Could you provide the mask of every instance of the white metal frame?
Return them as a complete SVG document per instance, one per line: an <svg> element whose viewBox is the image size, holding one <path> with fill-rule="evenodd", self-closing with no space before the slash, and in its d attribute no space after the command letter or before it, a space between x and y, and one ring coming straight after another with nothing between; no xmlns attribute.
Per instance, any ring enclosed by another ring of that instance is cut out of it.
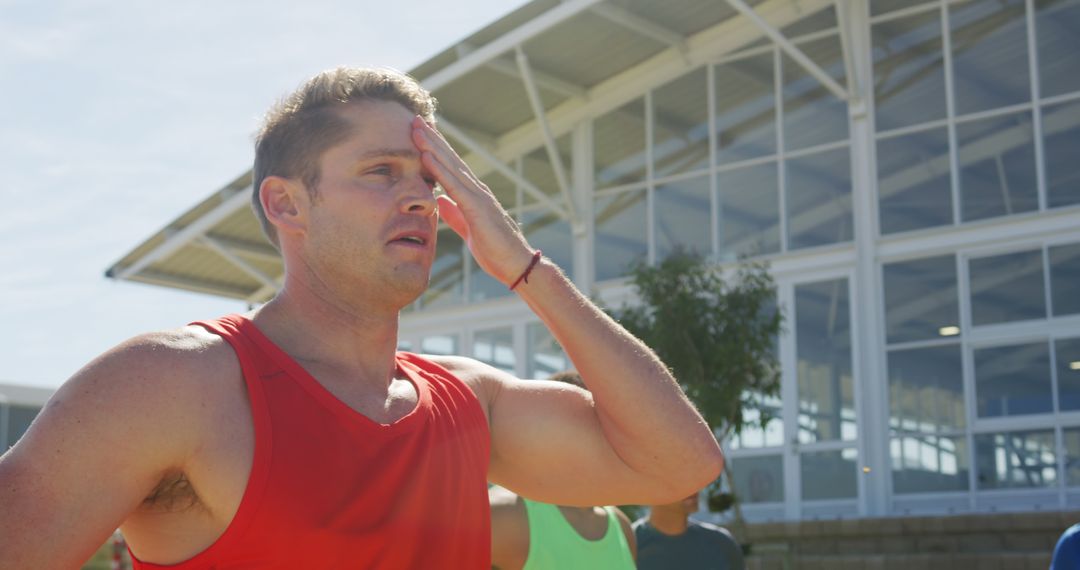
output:
<svg viewBox="0 0 1080 570"><path fill-rule="evenodd" d="M848 279L858 439L799 446L806 449L857 449L860 466L870 467L870 474L857 473L858 499L810 504L800 502L799 458L791 454L789 438L796 429L797 393L794 338L781 342L780 356L784 377L781 397L786 435L783 446L735 449L728 454L733 458L781 455L785 471L785 502L743 506L749 516L798 518L820 506L863 516L1016 508L1018 502L1051 498L1059 507L1080 502L1080 486L1069 487L1064 480L1064 430L1080 427L1080 411L1016 418L978 420L973 409L975 393L971 359L975 347L1027 338L1041 338L1055 350L1055 340L1080 336L1080 316L1054 317L1038 322L971 329L967 258L1031 246L1041 247L1045 258L1048 246L1080 242L1080 208L1047 209L1042 109L1048 105L1080 100L1080 92L1041 99L1037 86L1039 69L1032 30L1033 2L1027 1L1032 102L958 117L952 104L951 35L948 24L950 0L929 3L870 18L866 1L821 2L838 10L839 28L788 41L791 45L836 34L844 45L849 121L849 139L793 152L785 151L781 57L779 44L732 53L720 33L747 34L724 25L685 40L683 53L676 47L556 108L543 110L543 119L552 136L571 132L574 159L570 165L568 201L581 217L575 231L573 276L611 306L617 306L629 293L624 279L595 284L593 199L642 188L647 193L647 233L651 259L655 259L654 192L659 184L702 175L709 177L712 214L710 232L712 253L719 252L722 228L719 213L723 198L717 189L716 173L763 163L783 164L786 159L843 147L852 147L852 212L856 222L853 242L795 251L788 250L785 168L779 167L781 252L766 258L779 284L780 302L792 310L795 285L836 276ZM705 65L710 125L717 118L714 65L762 53L773 53L777 154L732 164L717 165L715 157L716 134L711 131L709 169L654 177L651 90ZM893 495L886 356L889 350L957 343L964 360L965 429L950 435L964 439L968 445L969 490L962 492ZM1016 112L1030 112L1034 122L1039 200L1039 211L961 224L956 135L957 124ZM940 16L948 109L944 118L880 133L875 129L870 24L935 10ZM881 236L875 141L942 126L949 130L949 162L952 174L953 225ZM883 267L888 263L950 254L956 262L961 334L951 339L887 344L884 333ZM977 491L974 438L978 433L1052 428L1058 453L1060 483L1054 489ZM591 120L640 96L645 102L647 171L645 181L601 189L594 189ZM509 297L478 305L407 315L404 326L419 340L418 332L461 331L467 319L462 349L470 352L473 331L500 326L514 326L520 374L527 365L525 330L536 319L519 299ZM493 158L520 155L533 149L522 129L501 137L491 151ZM776 28L796 19L790 8L766 1L755 10Z"/></svg>

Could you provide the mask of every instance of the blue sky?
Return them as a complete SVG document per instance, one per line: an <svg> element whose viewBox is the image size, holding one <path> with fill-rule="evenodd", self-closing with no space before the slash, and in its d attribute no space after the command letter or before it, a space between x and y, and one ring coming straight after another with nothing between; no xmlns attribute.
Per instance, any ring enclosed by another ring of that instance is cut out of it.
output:
<svg viewBox="0 0 1080 570"><path fill-rule="evenodd" d="M423 0L377 2L321 0L298 2L239 0L198 0L165 3L142 0L0 0L0 198L5 209L0 217L0 382L56 387L108 347L140 332L179 326L193 320L246 309L243 303L156 287L106 280L103 271L138 243L251 166L253 135L260 115L277 99L318 70L344 64L389 65L406 71L525 2L521 1L461 0L451 3Z"/></svg>

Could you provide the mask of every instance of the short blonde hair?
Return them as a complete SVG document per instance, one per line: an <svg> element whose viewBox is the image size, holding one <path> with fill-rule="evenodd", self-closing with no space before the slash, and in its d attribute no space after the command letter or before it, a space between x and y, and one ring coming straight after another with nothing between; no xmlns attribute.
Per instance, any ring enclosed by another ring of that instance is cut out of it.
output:
<svg viewBox="0 0 1080 570"><path fill-rule="evenodd" d="M252 205L265 234L275 246L279 246L276 230L268 221L259 196L259 189L265 177L299 178L311 195L315 196L320 176L318 162L323 153L346 138L350 127L339 111L348 104L365 101L389 101L396 102L433 123L436 106L436 99L414 79L406 74L390 68L357 68L339 67L317 74L272 107L265 116L255 140Z"/></svg>

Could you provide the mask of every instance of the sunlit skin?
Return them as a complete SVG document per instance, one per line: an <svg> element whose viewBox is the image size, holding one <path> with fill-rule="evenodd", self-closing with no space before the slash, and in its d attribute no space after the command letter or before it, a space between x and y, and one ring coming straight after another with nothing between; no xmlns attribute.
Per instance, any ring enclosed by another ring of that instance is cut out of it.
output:
<svg viewBox="0 0 1080 570"><path fill-rule="evenodd" d="M0 564L14 568L77 568L120 526L138 558L156 564L176 564L206 549L221 537L237 512L251 472L255 438L244 378L233 350L224 340L195 325L137 336L104 353L65 382L20 442L0 459ZM268 219L278 234L286 272L282 289L275 298L249 315L259 329L341 402L377 423L392 423L416 408L415 385L397 375L395 359L399 311L425 290L434 258L437 221L441 218L464 239L481 268L507 286L528 267L534 251L501 205L437 131L394 101L343 104L338 110L353 126L345 140L319 156L320 178L315 189L306 188L299 178L267 177L257 190ZM515 293L544 322L579 371L589 391L555 382L524 381L470 358L430 356L470 388L489 423L492 443L487 479L543 502L572 506L665 502L705 485L718 475L724 461L711 431L682 394L667 368L642 344L598 310L550 260L542 259ZM435 198L433 181L447 193Z"/></svg>
<svg viewBox="0 0 1080 570"><path fill-rule="evenodd" d="M352 138L326 151L319 160L320 179L313 198L295 190L296 181L272 180L270 186L293 185L290 197L294 200L300 224L279 211L279 235L290 234L282 242L296 260L289 269L291 283L308 288L322 300L349 314L369 316L373 313L395 321L398 311L425 290L436 245L437 205L434 195L434 180L421 161L421 156L412 140L412 115L403 107L393 102L352 103L358 113L341 113L348 120L355 124ZM418 239L424 243L415 243L406 238Z"/></svg>
<svg viewBox="0 0 1080 570"><path fill-rule="evenodd" d="M522 500L519 496L499 487L493 487L488 491L492 514L492 566L497 570L519 570L524 567L529 557L531 545L528 513ZM610 527L606 509L594 506L580 507L558 506L560 512L570 526L585 540L598 541L604 538ZM636 539L629 520L620 510L616 509L615 514L619 529L624 535L632 558L636 558Z"/></svg>

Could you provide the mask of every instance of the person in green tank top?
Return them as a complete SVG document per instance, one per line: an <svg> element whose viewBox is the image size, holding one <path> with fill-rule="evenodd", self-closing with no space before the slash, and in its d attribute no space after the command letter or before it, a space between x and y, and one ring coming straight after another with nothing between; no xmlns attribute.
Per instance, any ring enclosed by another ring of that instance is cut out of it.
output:
<svg viewBox="0 0 1080 570"><path fill-rule="evenodd" d="M492 567L501 570L635 570L636 542L629 519L616 507L577 507L561 506L531 501L498 486L489 489L492 517ZM562 372L550 379L568 383L584 389L584 384L575 372Z"/></svg>
<svg viewBox="0 0 1080 570"><path fill-rule="evenodd" d="M500 487L493 487L489 492L492 511L492 567L501 570L635 570L636 541L628 518L616 507L568 507L536 502L518 496Z"/></svg>

